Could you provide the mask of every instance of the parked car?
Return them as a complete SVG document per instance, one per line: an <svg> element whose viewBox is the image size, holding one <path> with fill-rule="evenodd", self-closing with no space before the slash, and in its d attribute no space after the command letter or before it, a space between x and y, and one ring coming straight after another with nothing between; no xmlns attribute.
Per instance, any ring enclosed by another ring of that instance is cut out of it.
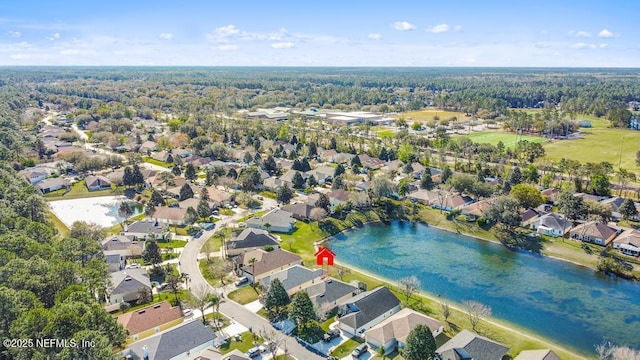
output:
<svg viewBox="0 0 640 360"><path fill-rule="evenodd" d="M250 348L246 353L246 355L252 358L257 356L261 354L260 349L257 347L252 347L254 348Z"/></svg>
<svg viewBox="0 0 640 360"><path fill-rule="evenodd" d="M274 341L266 341L257 348L263 353L269 351L269 348L273 342Z"/></svg>
<svg viewBox="0 0 640 360"><path fill-rule="evenodd" d="M325 342L329 342L333 339L340 336L340 330L338 329L332 329L323 335L323 339Z"/></svg>
<svg viewBox="0 0 640 360"><path fill-rule="evenodd" d="M352 358L358 358L362 355L367 352L368 348L367 344L366 343L362 343L364 344L360 344L356 349L355 348L351 354L352 356Z"/></svg>
<svg viewBox="0 0 640 360"><path fill-rule="evenodd" d="M250 281L249 280L247 277L243 276L243 277L238 278L235 283L234 283L236 287L238 287Z"/></svg>
<svg viewBox="0 0 640 360"><path fill-rule="evenodd" d="M194 233L193 238L198 238L202 236L203 235L203 231L202 230L198 231L195 235Z"/></svg>

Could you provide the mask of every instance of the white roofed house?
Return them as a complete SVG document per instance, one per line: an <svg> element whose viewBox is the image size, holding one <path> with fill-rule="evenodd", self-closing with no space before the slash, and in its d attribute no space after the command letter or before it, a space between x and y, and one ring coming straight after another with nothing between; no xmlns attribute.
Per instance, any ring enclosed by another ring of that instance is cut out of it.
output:
<svg viewBox="0 0 640 360"><path fill-rule="evenodd" d="M532 230L536 230L537 233L549 236L556 237L564 236L571 228L573 224L565 216L554 213L547 213L532 221L529 226Z"/></svg>
<svg viewBox="0 0 640 360"><path fill-rule="evenodd" d="M251 228L260 229L277 232L283 232L287 233L293 231L296 220L293 218L291 213L278 208L274 208L261 217L255 217L247 220L246 223L247 227Z"/></svg>
<svg viewBox="0 0 640 360"><path fill-rule="evenodd" d="M148 240L150 239L163 240L169 238L169 231L166 224L162 224L155 220L153 221L137 221L127 225L125 225L125 229L122 235L136 239Z"/></svg>
<svg viewBox="0 0 640 360"><path fill-rule="evenodd" d="M63 178L57 177L59 178L51 178L45 179L34 186L43 192L44 194L51 192L64 188L66 189L70 187L69 181Z"/></svg>
<svg viewBox="0 0 640 360"><path fill-rule="evenodd" d="M627 229L624 231L613 240L613 248L619 250L623 253L630 256L640 256L640 231L633 229Z"/></svg>
<svg viewBox="0 0 640 360"><path fill-rule="evenodd" d="M186 209L180 208L161 207L156 209L153 214L152 218L161 223L173 225L180 226L185 224L184 219L185 221Z"/></svg>

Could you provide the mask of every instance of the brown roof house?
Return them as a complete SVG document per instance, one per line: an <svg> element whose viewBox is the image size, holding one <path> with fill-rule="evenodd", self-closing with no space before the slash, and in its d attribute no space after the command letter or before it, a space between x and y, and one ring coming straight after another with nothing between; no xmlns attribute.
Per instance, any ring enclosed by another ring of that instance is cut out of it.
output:
<svg viewBox="0 0 640 360"><path fill-rule="evenodd" d="M242 254L238 257L241 269L248 278L253 281L254 277L256 282L258 282L263 278L297 264L301 264L302 260L299 256L288 252L281 249L277 249L272 251L266 251L262 249L257 249ZM252 259L257 260L252 265Z"/></svg>
<svg viewBox="0 0 640 360"><path fill-rule="evenodd" d="M439 321L408 308L405 308L365 332L366 341L376 348L383 346L385 350L385 355L397 349L401 349L405 346L408 335L417 325L423 325L429 328L434 338L443 332L444 328L443 324Z"/></svg>
<svg viewBox="0 0 640 360"><path fill-rule="evenodd" d="M490 200L482 200L477 202L470 204L461 208L461 213L465 216L467 221L474 221L483 216L485 212L491 205Z"/></svg>
<svg viewBox="0 0 640 360"><path fill-rule="evenodd" d="M514 360L562 360L556 353L549 349L541 349L539 350L526 350L522 351L516 356Z"/></svg>
<svg viewBox="0 0 640 360"><path fill-rule="evenodd" d="M633 229L627 229L624 231L613 240L613 248L620 250L624 254L632 256L640 256L640 231Z"/></svg>
<svg viewBox="0 0 640 360"><path fill-rule="evenodd" d="M123 325L129 332L129 341L137 341L182 323L183 319L182 311L179 306L172 307L168 301L163 301L144 308L126 313L117 318L117 322Z"/></svg>
<svg viewBox="0 0 640 360"><path fill-rule="evenodd" d="M112 182L110 180L103 176L98 176L90 175L85 178L85 183L88 190L91 191L99 190L104 189L110 189L111 187Z"/></svg>
<svg viewBox="0 0 640 360"><path fill-rule="evenodd" d="M306 221L310 218L311 211L314 207L311 205L306 203L302 203L298 202L298 203L289 204L283 207L283 210L290 212L295 219Z"/></svg>
<svg viewBox="0 0 640 360"><path fill-rule="evenodd" d="M159 222L159 223L175 225L179 226L184 224L184 220L186 213L186 209L178 208L163 207L159 207L154 211L152 218Z"/></svg>
<svg viewBox="0 0 640 360"><path fill-rule="evenodd" d="M594 221L589 221L572 228L569 232L572 239L588 242L604 246L609 245L617 235L617 230L605 224Z"/></svg>

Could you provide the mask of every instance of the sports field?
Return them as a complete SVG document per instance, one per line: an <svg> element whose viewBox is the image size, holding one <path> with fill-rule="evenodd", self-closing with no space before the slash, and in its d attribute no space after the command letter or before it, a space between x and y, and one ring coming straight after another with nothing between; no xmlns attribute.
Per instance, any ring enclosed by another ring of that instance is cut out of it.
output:
<svg viewBox="0 0 640 360"><path fill-rule="evenodd" d="M533 136L517 135L512 133L508 133L495 131L484 131L482 132L475 132L468 135L463 135L471 139L474 143L486 143L494 145L497 145L500 140L504 144L506 148L511 148L515 146L518 141L522 140L526 140L530 142L541 143L545 142L548 140L542 137Z"/></svg>
<svg viewBox="0 0 640 360"><path fill-rule="evenodd" d="M425 122L434 120L434 116L438 116L440 120L447 120L455 116L459 120L465 120L470 119L464 113L458 112L447 111L438 109L431 108L418 111L414 111L402 113L394 116L394 118L405 118L409 124L415 121L421 121Z"/></svg>

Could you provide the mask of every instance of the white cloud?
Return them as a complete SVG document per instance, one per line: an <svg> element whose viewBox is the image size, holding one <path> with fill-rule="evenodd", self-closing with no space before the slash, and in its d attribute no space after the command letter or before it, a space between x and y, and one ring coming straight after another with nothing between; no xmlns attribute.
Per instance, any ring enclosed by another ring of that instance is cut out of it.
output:
<svg viewBox="0 0 640 360"><path fill-rule="evenodd" d="M60 34L61 33L57 32L53 34L48 37L47 38L47 39L52 41L55 40L60 39Z"/></svg>
<svg viewBox="0 0 640 360"><path fill-rule="evenodd" d="M32 58L30 54L21 53L17 53L19 54L14 54L10 55L11 59L20 60Z"/></svg>
<svg viewBox="0 0 640 360"><path fill-rule="evenodd" d="M571 48L577 49L581 49L592 48L590 49L596 48L596 45L582 42L578 42L571 45Z"/></svg>
<svg viewBox="0 0 640 360"><path fill-rule="evenodd" d="M11 37L18 38L22 36L22 33L18 31L8 31L8 33Z"/></svg>
<svg viewBox="0 0 640 360"><path fill-rule="evenodd" d="M382 39L382 35L378 33L369 33L368 35L368 39L374 40L378 40Z"/></svg>
<svg viewBox="0 0 640 360"><path fill-rule="evenodd" d="M598 36L602 38L612 38L617 35L607 29L604 29L598 33Z"/></svg>
<svg viewBox="0 0 640 360"><path fill-rule="evenodd" d="M172 33L168 33L162 32L164 33L160 33L159 37L164 40L170 40L174 38L174 35Z"/></svg>
<svg viewBox="0 0 640 360"><path fill-rule="evenodd" d="M234 37L240 33L240 30L233 25L227 25L215 29L214 33L207 36L210 41L219 42L228 42L230 38Z"/></svg>
<svg viewBox="0 0 640 360"><path fill-rule="evenodd" d="M427 28L426 30L427 32L436 33L442 33L447 32L450 30L450 26L447 24L440 24L435 26Z"/></svg>
<svg viewBox="0 0 640 360"><path fill-rule="evenodd" d="M397 22L396 22L392 25L395 30L404 31L410 30L414 30L416 28L415 25L412 24L406 21L399 21Z"/></svg>
<svg viewBox="0 0 640 360"><path fill-rule="evenodd" d="M462 31L462 27L461 25L458 25L454 26L454 31L458 32L461 31Z"/></svg>
<svg viewBox="0 0 640 360"><path fill-rule="evenodd" d="M230 51L237 50L238 48L238 46L236 45L222 45L218 47L218 50L225 51Z"/></svg>
<svg viewBox="0 0 640 360"><path fill-rule="evenodd" d="M601 48L607 48L608 45L605 43L603 43L598 46Z"/></svg>
<svg viewBox="0 0 640 360"><path fill-rule="evenodd" d="M572 36L580 38L590 38L591 36L592 35L588 32L584 31L578 31L572 30L568 33Z"/></svg>
<svg viewBox="0 0 640 360"><path fill-rule="evenodd" d="M287 49L295 47L293 42L281 42L279 43L273 43L271 46L272 48L277 49Z"/></svg>

